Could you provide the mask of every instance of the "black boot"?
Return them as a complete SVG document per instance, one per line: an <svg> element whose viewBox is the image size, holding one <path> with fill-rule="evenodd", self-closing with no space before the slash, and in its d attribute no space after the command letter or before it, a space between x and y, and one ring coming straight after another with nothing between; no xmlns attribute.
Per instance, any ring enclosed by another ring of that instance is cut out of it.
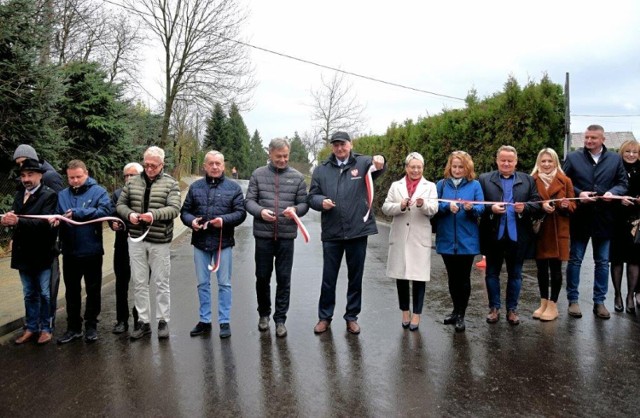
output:
<svg viewBox="0 0 640 418"><path fill-rule="evenodd" d="M454 309L451 314L445 317L444 320L444 324L448 325L452 325L455 324L458 317L458 313L457 310Z"/></svg>
<svg viewBox="0 0 640 418"><path fill-rule="evenodd" d="M463 315L458 315L455 324L455 331L457 332L461 332L465 331L466 327L464 317Z"/></svg>

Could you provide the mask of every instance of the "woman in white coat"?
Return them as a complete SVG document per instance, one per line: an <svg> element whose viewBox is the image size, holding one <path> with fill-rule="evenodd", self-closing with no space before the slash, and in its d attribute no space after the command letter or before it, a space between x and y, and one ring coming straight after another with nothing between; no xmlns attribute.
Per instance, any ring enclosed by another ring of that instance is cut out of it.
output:
<svg viewBox="0 0 640 418"><path fill-rule="evenodd" d="M396 279L399 303L399 307L402 312L402 327L414 331L418 329L424 301L426 282L430 280L430 264L432 240L432 231L430 219L438 210L437 193L435 184L423 178L424 160L418 152L412 152L405 159L406 176L392 184L382 208L383 214L393 217L390 233L387 272L388 276ZM412 283L413 315L410 310L410 282Z"/></svg>

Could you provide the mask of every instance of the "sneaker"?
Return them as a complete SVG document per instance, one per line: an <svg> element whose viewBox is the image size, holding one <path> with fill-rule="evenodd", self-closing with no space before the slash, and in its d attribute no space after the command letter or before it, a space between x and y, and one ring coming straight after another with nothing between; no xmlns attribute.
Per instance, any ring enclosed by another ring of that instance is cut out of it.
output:
<svg viewBox="0 0 640 418"><path fill-rule="evenodd" d="M282 338L282 337L286 337L287 333L287 330L284 323L277 323L276 326L276 336Z"/></svg>
<svg viewBox="0 0 640 418"><path fill-rule="evenodd" d="M149 323L143 323L142 321L138 321L136 325L134 330L130 335L130 339L132 340L136 340L141 338L145 335L151 334L151 329Z"/></svg>
<svg viewBox="0 0 640 418"><path fill-rule="evenodd" d="M220 338L227 338L231 336L230 324L228 323L223 323L221 324L220 325L220 335L219 333Z"/></svg>
<svg viewBox="0 0 640 418"><path fill-rule="evenodd" d="M126 322L120 321L116 323L113 328L112 333L118 335L116 334L121 334L127 331L128 331L128 323Z"/></svg>
<svg viewBox="0 0 640 418"><path fill-rule="evenodd" d="M57 343L60 344L66 344L82 338L84 336L83 335L82 331L78 331L68 330L63 336L57 339Z"/></svg>
<svg viewBox="0 0 640 418"><path fill-rule="evenodd" d="M160 320L158 324L158 338L160 339L164 339L169 338L170 333L169 329L168 324L165 320Z"/></svg>
<svg viewBox="0 0 640 418"><path fill-rule="evenodd" d="M598 303L594 305L593 311L595 315L599 318L604 319L608 319L610 318L610 314L605 305L601 303Z"/></svg>
<svg viewBox="0 0 640 418"><path fill-rule="evenodd" d="M578 302L570 302L568 309L568 314L572 317L576 318L580 318L583 316L582 315Z"/></svg>
<svg viewBox="0 0 640 418"><path fill-rule="evenodd" d="M98 337L97 329L95 328L87 328L85 332L85 342L88 343L92 343L96 341L97 341Z"/></svg>
<svg viewBox="0 0 640 418"><path fill-rule="evenodd" d="M198 323L190 332L190 336L194 337L197 336L205 334L209 334L211 331L212 327L211 323L198 322Z"/></svg>
<svg viewBox="0 0 640 418"><path fill-rule="evenodd" d="M263 316L259 318L258 328L260 332L264 332L268 330L269 328L269 316Z"/></svg>

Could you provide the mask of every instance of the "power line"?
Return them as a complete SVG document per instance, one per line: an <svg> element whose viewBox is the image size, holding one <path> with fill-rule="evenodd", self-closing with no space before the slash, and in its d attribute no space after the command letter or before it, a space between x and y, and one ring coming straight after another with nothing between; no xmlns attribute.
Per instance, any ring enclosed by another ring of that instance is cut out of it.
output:
<svg viewBox="0 0 640 418"><path fill-rule="evenodd" d="M571 116L580 117L591 117L608 118L629 117L640 117L640 114L630 114L610 115L606 115L586 114L571 114Z"/></svg>
<svg viewBox="0 0 640 418"><path fill-rule="evenodd" d="M225 37L220 35L215 35L220 39L227 41L236 43L250 48L288 59L296 61L345 74L371 81L417 92L454 100L463 101L466 99L449 95L434 92L389 81L345 70L287 54L248 43ZM118 4L108 0L103 0L104 2L150 17L154 16L150 14L127 6L123 4ZM185 26L179 23L177 25Z"/></svg>

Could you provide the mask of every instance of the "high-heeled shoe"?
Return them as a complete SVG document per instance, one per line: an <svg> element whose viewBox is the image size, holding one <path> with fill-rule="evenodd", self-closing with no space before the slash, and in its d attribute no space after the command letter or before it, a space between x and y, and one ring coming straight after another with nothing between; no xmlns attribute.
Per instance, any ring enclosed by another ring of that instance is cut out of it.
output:
<svg viewBox="0 0 640 418"><path fill-rule="evenodd" d="M402 311L403 315L402 326L403 329L408 329L410 324L411 315L410 311ZM404 321L405 317L408 317L408 320Z"/></svg>
<svg viewBox="0 0 640 418"><path fill-rule="evenodd" d="M410 325L410 322L404 322L404 320L401 324L403 329L409 329Z"/></svg>
<svg viewBox="0 0 640 418"><path fill-rule="evenodd" d="M624 310L622 298L621 296L616 296L614 300L614 310L617 312L623 312Z"/></svg>
<svg viewBox="0 0 640 418"><path fill-rule="evenodd" d="M417 331L419 328L419 324L416 324L410 323L409 328L410 331Z"/></svg>
<svg viewBox="0 0 640 418"><path fill-rule="evenodd" d="M634 316L636 312L635 303L635 299L632 294L630 299L629 295L627 298L627 304L626 313L629 314L634 314Z"/></svg>

